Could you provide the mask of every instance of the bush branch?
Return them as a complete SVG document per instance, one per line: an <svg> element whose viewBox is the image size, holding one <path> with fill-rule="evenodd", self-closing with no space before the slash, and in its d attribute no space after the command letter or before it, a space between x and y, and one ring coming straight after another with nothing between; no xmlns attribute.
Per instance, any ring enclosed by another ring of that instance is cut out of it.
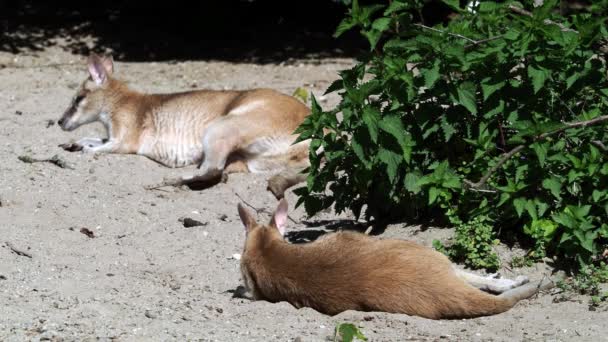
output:
<svg viewBox="0 0 608 342"><path fill-rule="evenodd" d="M414 24L414 26L420 27L420 28L439 33L444 34L446 34L450 36L455 37L466 40L472 43L477 43L477 41L468 37L462 35L441 30L434 28L421 24Z"/></svg>
<svg viewBox="0 0 608 342"><path fill-rule="evenodd" d="M483 186L496 171L508 160L514 155L524 149L526 146L522 144L517 146L508 152L503 154L495 165L486 172L479 181L475 182L466 179L463 181L468 188L473 189L477 189ZM557 129L549 132L546 132L534 137L533 142L546 139L548 137L562 132L568 129L582 127L582 128L608 121L608 115L603 115L590 120L570 123L565 123L563 127ZM597 146L600 145L605 147L600 141L598 145L594 140L593 144Z"/></svg>
<svg viewBox="0 0 608 342"><path fill-rule="evenodd" d="M576 30L569 28L562 24L548 19L545 19L543 22L547 25L555 25L559 27L562 31L566 32L570 32L579 33ZM522 15L530 17L534 17L532 13L526 10L521 8L514 5L509 5L509 9L513 12Z"/></svg>

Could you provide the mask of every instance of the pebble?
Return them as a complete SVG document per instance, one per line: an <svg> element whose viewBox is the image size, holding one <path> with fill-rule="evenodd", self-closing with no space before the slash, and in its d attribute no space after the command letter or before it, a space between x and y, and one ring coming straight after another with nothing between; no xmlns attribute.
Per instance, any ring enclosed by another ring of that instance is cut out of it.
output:
<svg viewBox="0 0 608 342"><path fill-rule="evenodd" d="M154 319L158 317L157 314L156 314L149 310L146 310L145 313L145 315L147 318Z"/></svg>

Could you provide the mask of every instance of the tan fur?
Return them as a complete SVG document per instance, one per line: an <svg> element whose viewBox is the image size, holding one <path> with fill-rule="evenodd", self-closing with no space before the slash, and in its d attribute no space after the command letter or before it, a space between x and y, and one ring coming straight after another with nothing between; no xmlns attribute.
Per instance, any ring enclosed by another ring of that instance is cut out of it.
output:
<svg viewBox="0 0 608 342"><path fill-rule="evenodd" d="M302 156L301 149L308 150L308 142L292 145L296 138L293 132L309 113L309 108L294 98L270 89L259 89L236 91L201 90L169 94L146 94L135 91L123 82L113 78L113 64L110 58L91 56L88 65L90 76L82 85L60 121L63 130L73 130L81 125L100 120L108 130L108 141L102 144L99 139L86 138L81 140L85 151L140 154L170 167L179 167L200 162L202 176L196 177L211 178L219 176L227 165L233 164L228 172L259 172L308 165L307 155Z"/></svg>
<svg viewBox="0 0 608 342"><path fill-rule="evenodd" d="M459 275L450 261L443 254L409 241L376 239L362 234L347 232L329 234L312 243L293 245L285 242L274 223L267 226L257 224L250 213L239 204L239 213L248 231L241 263L241 270L246 286L252 293L255 299L273 302L286 301L297 307L310 307L325 314L334 315L346 310L377 311L415 315L433 319L474 317L497 314L508 310L520 300L531 296L539 290L550 287L552 282L531 283L508 290L499 296L491 295L472 286Z"/></svg>

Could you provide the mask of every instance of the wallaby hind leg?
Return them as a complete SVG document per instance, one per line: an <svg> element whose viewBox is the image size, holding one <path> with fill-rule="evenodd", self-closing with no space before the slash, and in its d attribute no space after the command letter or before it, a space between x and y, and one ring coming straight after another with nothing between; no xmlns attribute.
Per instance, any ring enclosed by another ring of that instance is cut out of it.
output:
<svg viewBox="0 0 608 342"><path fill-rule="evenodd" d="M487 276L482 276L455 268L454 269L457 275L462 279L471 285L477 288L488 292L497 293L504 293L504 292L520 286L530 281L526 276L517 276L514 280L503 278L497 278L493 275Z"/></svg>
<svg viewBox="0 0 608 342"><path fill-rule="evenodd" d="M300 172L304 169L300 170L289 169L277 174L273 175L268 181L267 189L278 199L283 198L286 190L295 185L302 182L306 181L307 175Z"/></svg>
<svg viewBox="0 0 608 342"><path fill-rule="evenodd" d="M222 121L210 126L207 130L203 138L203 158L199 168L201 170L194 175L189 175L176 178L165 179L162 183L154 186L146 187L149 189L154 189L166 186L181 186L186 185L195 188L205 189L216 184L222 180L222 174L229 156L234 152L241 141L241 136L235 133L234 127L230 121ZM240 166L234 166L239 168Z"/></svg>

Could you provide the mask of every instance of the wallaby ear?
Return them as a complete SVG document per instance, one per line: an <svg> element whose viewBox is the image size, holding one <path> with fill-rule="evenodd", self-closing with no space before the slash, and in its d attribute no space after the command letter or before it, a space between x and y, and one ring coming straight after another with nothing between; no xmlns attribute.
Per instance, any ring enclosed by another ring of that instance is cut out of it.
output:
<svg viewBox="0 0 608 342"><path fill-rule="evenodd" d="M253 216L250 211L245 208L240 202L237 206L240 218L247 232L249 232L256 222Z"/></svg>
<svg viewBox="0 0 608 342"><path fill-rule="evenodd" d="M100 57L95 54L91 54L88 59L88 70L93 80L97 85L101 85L106 82L108 77L108 73L105 66L103 61Z"/></svg>
<svg viewBox="0 0 608 342"><path fill-rule="evenodd" d="M106 70L107 75L112 75L114 70L113 57L110 55L109 55L102 57L101 60L105 70Z"/></svg>
<svg viewBox="0 0 608 342"><path fill-rule="evenodd" d="M282 198L279 203L275 212L271 220L270 225L276 227L283 237L285 233L286 224L287 220L288 204L285 198Z"/></svg>

